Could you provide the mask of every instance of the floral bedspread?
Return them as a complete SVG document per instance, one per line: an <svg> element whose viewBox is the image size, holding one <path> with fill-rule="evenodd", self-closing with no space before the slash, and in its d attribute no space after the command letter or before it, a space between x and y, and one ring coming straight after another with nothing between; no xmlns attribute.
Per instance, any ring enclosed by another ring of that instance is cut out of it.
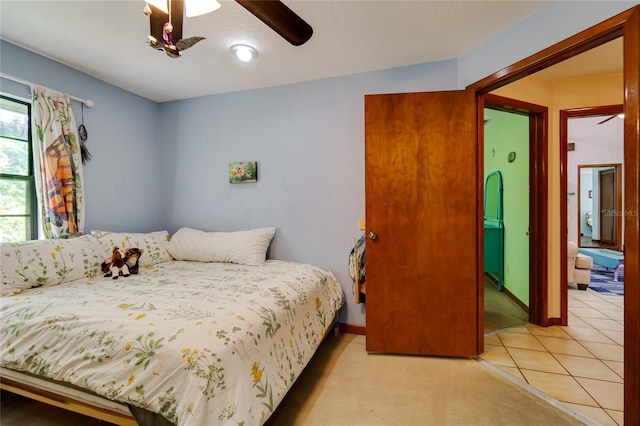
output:
<svg viewBox="0 0 640 426"><path fill-rule="evenodd" d="M262 266L168 261L141 270L140 274L128 277L83 279L50 287L41 287L1 300L0 366L70 383L116 401L134 405L158 413L178 425L235 424L252 425L263 424L274 410L315 352L343 301L343 290L330 271L314 266L281 261L269 261Z"/></svg>

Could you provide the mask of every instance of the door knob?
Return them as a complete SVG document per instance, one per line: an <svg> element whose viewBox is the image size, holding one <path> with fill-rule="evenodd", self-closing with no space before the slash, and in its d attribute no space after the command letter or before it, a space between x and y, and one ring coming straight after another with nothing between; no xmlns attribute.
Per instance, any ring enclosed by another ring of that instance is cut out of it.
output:
<svg viewBox="0 0 640 426"><path fill-rule="evenodd" d="M371 230L368 235L371 240L376 240L377 238L377 233L372 231Z"/></svg>

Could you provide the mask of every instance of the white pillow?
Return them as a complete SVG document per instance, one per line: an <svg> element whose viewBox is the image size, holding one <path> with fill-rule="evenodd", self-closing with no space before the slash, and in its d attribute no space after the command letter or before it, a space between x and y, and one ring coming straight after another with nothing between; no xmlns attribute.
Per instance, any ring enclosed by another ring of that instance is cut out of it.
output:
<svg viewBox="0 0 640 426"><path fill-rule="evenodd" d="M2 282L0 293L1 297L19 293L27 289L34 287L54 285L87 277L97 276L100 272L100 265L104 260L104 250L96 238L90 235L65 239L36 240L14 243L5 243L0 245L1 278Z"/></svg>
<svg viewBox="0 0 640 426"><path fill-rule="evenodd" d="M187 228L181 228L172 236L168 249L171 255L177 260L208 262L233 263L248 265L260 265L265 263L268 246L275 233L275 227L268 227L244 231L228 232L208 232Z"/></svg>
<svg viewBox="0 0 640 426"><path fill-rule="evenodd" d="M114 247L117 246L123 249L134 248L142 249L142 254L139 259L139 265L143 267L152 265L172 260L171 256L167 250L170 237L166 230L147 233L116 233L104 231L94 230L90 233L97 237L105 252L105 259L110 258Z"/></svg>

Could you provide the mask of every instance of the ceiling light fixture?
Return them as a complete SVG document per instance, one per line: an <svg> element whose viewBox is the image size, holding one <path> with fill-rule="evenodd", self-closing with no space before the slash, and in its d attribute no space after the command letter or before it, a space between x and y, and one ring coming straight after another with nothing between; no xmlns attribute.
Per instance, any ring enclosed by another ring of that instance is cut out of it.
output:
<svg viewBox="0 0 640 426"><path fill-rule="evenodd" d="M198 16L215 11L222 6L215 0L185 0L185 13L187 17L193 17Z"/></svg>
<svg viewBox="0 0 640 426"><path fill-rule="evenodd" d="M251 46L244 44L235 44L230 47L230 51L240 60L244 62L250 61L258 56L257 50Z"/></svg>
<svg viewBox="0 0 640 426"><path fill-rule="evenodd" d="M165 13L168 13L168 4L167 0L146 0L146 3L154 6L159 9Z"/></svg>
<svg viewBox="0 0 640 426"><path fill-rule="evenodd" d="M185 8L185 13L186 17L193 17L198 16L215 11L222 6L215 0L184 0ZM161 10L165 13L168 13L168 0L146 0L146 3L150 4Z"/></svg>

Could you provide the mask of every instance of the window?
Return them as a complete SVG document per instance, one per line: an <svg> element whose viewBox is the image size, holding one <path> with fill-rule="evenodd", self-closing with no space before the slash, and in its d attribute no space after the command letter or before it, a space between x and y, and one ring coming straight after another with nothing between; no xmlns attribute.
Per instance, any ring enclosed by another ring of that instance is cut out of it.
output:
<svg viewBox="0 0 640 426"><path fill-rule="evenodd" d="M11 242L37 239L37 226L35 184L32 154L31 115L31 103L0 96L0 242Z"/></svg>

